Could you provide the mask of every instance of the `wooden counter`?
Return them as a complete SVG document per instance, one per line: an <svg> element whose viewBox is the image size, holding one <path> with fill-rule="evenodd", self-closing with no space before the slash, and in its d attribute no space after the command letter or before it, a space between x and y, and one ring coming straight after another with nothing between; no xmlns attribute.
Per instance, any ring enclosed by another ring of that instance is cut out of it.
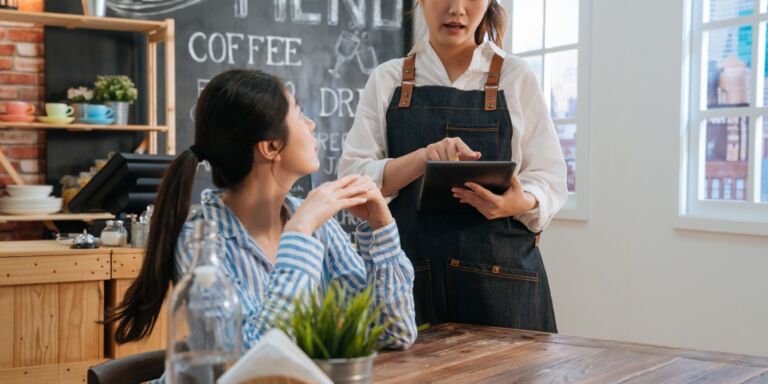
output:
<svg viewBox="0 0 768 384"><path fill-rule="evenodd" d="M107 358L116 358L141 351L158 349L164 346L166 321L164 315L158 322L159 326L148 340L116 347L110 334L100 322L104 320L106 308L119 301L138 272L143 258L143 250L128 248L106 248L75 250L52 241L12 241L0 243L0 378L3 383L84 383L87 368Z"/></svg>
<svg viewBox="0 0 768 384"><path fill-rule="evenodd" d="M408 351L381 352L374 365L374 383L592 383L600 384L621 383L743 383L747 384L768 383L768 358L720 353L714 353L600 340L510 329L460 324L440 324L420 333L415 345Z"/></svg>

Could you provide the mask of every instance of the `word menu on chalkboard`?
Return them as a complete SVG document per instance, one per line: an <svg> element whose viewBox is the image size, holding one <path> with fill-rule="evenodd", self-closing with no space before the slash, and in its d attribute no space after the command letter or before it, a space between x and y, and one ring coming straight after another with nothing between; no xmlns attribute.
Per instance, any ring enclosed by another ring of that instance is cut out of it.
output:
<svg viewBox="0 0 768 384"><path fill-rule="evenodd" d="M411 0L179 0L160 2L153 0L106 0L110 13L122 17L153 19L174 18L176 25L177 149L182 150L192 144L194 137L194 107L198 96L211 77L228 69L239 68L259 69L282 78L310 118L317 122L316 135L320 144L320 171L294 185L292 193L302 196L312 187L335 178L343 141L352 124L357 104L369 74L381 62L405 55L406 37L410 34L409 19L403 16L411 7ZM349 230L356 224L356 219L343 212L337 219Z"/></svg>

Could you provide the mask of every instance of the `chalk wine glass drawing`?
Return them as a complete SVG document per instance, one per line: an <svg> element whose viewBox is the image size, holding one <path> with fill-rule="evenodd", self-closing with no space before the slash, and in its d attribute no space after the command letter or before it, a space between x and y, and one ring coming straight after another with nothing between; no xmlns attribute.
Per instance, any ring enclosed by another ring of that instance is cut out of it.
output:
<svg viewBox="0 0 768 384"><path fill-rule="evenodd" d="M357 35L347 31L342 31L337 40L334 48L334 52L336 56L336 60L333 68L328 70L331 75L336 78L340 78L341 74L339 70L342 64L354 57L358 48L361 43L360 39Z"/></svg>
<svg viewBox="0 0 768 384"><path fill-rule="evenodd" d="M347 31L342 31L337 40L334 48L335 58L335 65L327 71L335 78L341 78L340 68L346 62L356 58L360 71L368 76L378 64L378 60L375 49L368 43L369 37L368 32L363 32L360 37L355 33Z"/></svg>
<svg viewBox="0 0 768 384"><path fill-rule="evenodd" d="M369 76L372 72L379 64L375 49L368 43L369 37L368 32L362 32L362 44L358 48L356 52L356 56L358 65L362 73L363 73Z"/></svg>

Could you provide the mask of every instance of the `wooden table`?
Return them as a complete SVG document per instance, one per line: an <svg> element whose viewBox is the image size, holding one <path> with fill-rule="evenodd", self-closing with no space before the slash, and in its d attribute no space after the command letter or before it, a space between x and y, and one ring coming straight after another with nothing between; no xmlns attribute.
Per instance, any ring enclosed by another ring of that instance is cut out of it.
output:
<svg viewBox="0 0 768 384"><path fill-rule="evenodd" d="M442 324L421 332L415 345L408 351L383 352L375 361L373 383L600 383L743 383L747 384L768 383L768 358L719 353L714 353L600 340L490 327L459 324Z"/></svg>

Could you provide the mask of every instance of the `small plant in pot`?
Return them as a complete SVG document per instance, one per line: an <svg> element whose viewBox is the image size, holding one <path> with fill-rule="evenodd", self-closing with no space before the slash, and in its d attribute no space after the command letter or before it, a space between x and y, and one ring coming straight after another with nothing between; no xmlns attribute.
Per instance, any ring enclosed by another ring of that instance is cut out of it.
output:
<svg viewBox="0 0 768 384"><path fill-rule="evenodd" d="M339 282L334 282L323 298L315 291L305 300L296 300L294 311L287 323L282 326L283 330L294 338L297 344L329 377L335 383L370 383L378 339L393 322L388 320L385 324L377 324L382 307L374 307L370 288L351 297L346 294Z"/></svg>
<svg viewBox="0 0 768 384"><path fill-rule="evenodd" d="M124 125L128 123L128 110L131 103L136 100L138 96L138 92L133 81L127 76L119 75L98 76L94 84L94 96L95 100L103 102L113 110L115 120L113 124Z"/></svg>

